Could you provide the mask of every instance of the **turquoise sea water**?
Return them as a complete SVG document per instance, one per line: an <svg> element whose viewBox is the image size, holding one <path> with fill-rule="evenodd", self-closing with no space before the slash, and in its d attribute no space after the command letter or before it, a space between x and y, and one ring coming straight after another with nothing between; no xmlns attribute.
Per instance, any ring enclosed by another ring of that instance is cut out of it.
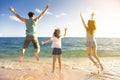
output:
<svg viewBox="0 0 120 80"><path fill-rule="evenodd" d="M21 52L22 47L25 39L24 37L1 37L0 40L0 58L5 57L10 57L19 56ZM62 40L62 45L63 55L68 56L70 56L74 54L74 56L77 56L83 54L81 53L85 53L86 48L85 44L86 40L85 38L68 37L63 39ZM108 53L116 54L120 54L120 38L96 38L97 43L97 47L98 53L105 53L110 54ZM41 51L39 55L44 56L50 56L52 53L51 43L45 44L46 45L41 45L41 41L44 40L48 39L48 37L39 37L39 43L41 47ZM26 52L25 53L26 56L33 56L34 49L32 45L32 44L31 42Z"/></svg>

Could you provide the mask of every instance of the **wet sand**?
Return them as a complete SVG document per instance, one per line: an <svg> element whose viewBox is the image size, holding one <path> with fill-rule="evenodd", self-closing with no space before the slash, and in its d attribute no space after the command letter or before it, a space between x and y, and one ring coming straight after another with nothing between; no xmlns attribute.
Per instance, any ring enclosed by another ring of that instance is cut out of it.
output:
<svg viewBox="0 0 120 80"><path fill-rule="evenodd" d="M63 58L62 63L62 73L59 72L58 62L57 64L56 62L56 68L54 73L51 72L52 64L52 59L50 58L43 58L38 62L33 59L24 59L22 63L21 64L16 60L18 59L11 60L13 59L1 59L0 62L0 80L120 80L120 75L119 77L120 71L120 57L103 57L105 58L100 58L102 63L104 67L104 71L102 73L95 75L91 74L91 72L94 72L98 71L96 67L90 62L88 58Z"/></svg>

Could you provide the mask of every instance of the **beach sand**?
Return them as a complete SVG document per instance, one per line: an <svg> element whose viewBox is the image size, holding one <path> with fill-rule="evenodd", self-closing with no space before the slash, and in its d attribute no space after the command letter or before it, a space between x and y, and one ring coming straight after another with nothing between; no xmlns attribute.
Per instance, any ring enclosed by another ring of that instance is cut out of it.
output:
<svg viewBox="0 0 120 80"><path fill-rule="evenodd" d="M35 61L35 59L34 58L24 59L22 63L20 63L16 60L18 59L0 59L0 80L120 80L120 75L119 77L120 71L120 57L104 57L100 58L102 63L104 67L104 71L102 73L95 75L91 74L91 72L97 71L96 67L92 64L88 58L83 58L84 57L80 58L63 58L62 63L62 73L59 72L59 69L57 61L56 64L55 72L53 73L51 72L52 64L52 59L50 58L41 58L39 62Z"/></svg>

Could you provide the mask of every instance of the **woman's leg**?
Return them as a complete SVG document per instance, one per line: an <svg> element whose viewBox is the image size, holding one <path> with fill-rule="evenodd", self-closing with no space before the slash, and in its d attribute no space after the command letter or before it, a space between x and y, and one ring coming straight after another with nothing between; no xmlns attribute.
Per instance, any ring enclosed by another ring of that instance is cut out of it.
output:
<svg viewBox="0 0 120 80"><path fill-rule="evenodd" d="M93 47L92 50L94 58L96 59L99 64L102 71L103 71L103 67L102 64L101 64L99 59L97 55L96 47Z"/></svg>
<svg viewBox="0 0 120 80"><path fill-rule="evenodd" d="M89 47L87 47L87 55L90 60L95 64L97 68L99 68L98 64L95 62L91 55L91 48Z"/></svg>
<svg viewBox="0 0 120 80"><path fill-rule="evenodd" d="M56 55L53 55L53 60L52 71L54 73L55 66L56 60Z"/></svg>
<svg viewBox="0 0 120 80"><path fill-rule="evenodd" d="M61 71L61 65L62 55L60 55L62 54L58 55L58 59L59 67L60 73Z"/></svg>

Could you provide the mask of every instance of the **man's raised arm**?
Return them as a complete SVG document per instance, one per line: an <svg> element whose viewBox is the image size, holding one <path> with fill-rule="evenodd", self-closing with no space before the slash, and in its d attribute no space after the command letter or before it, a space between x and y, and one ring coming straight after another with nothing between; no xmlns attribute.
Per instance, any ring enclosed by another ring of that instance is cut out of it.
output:
<svg viewBox="0 0 120 80"><path fill-rule="evenodd" d="M21 16L16 13L13 7L9 7L9 10L19 19L23 22L26 23L26 19L22 18Z"/></svg>
<svg viewBox="0 0 120 80"><path fill-rule="evenodd" d="M46 5L46 7L44 11L36 18L35 19L36 22L40 20L45 14L48 10L49 6L50 5Z"/></svg>

